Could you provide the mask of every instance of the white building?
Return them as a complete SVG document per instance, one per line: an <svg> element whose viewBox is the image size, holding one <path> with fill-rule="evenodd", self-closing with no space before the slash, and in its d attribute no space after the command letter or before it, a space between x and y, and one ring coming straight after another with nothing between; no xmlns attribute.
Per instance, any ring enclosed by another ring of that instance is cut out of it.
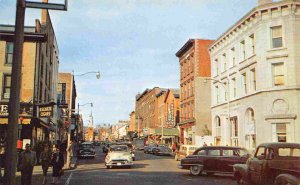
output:
<svg viewBox="0 0 300 185"><path fill-rule="evenodd" d="M257 7L253 9L215 41L209 48L211 58L212 80L212 129L215 145L233 145L246 147L252 149L262 142L300 142L300 75L300 41L300 0L285 0L273 2L270 0L259 0ZM230 124L228 124L228 115L230 115Z"/></svg>

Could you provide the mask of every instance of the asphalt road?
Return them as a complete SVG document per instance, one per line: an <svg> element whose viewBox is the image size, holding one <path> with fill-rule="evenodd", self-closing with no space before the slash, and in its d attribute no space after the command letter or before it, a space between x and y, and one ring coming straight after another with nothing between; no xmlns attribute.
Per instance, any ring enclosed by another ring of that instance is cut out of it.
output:
<svg viewBox="0 0 300 185"><path fill-rule="evenodd" d="M150 154L144 154L143 151L136 151L136 161L134 161L134 165L131 169L121 168L106 169L104 162L104 155L102 152L100 147L97 147L97 155L95 159L84 159L78 160L78 164L77 168L66 173L63 178L61 184L70 185L97 185L101 184L106 185L173 185L211 185L229 185L234 184L230 176L215 175L213 176L202 175L196 177L189 174L190 171L178 169L177 166L178 162L170 157L155 156Z"/></svg>

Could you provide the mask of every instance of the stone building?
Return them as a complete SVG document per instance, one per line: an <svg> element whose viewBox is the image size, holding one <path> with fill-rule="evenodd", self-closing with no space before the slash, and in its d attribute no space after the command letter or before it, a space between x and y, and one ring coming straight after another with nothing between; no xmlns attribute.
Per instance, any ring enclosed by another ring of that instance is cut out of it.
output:
<svg viewBox="0 0 300 185"><path fill-rule="evenodd" d="M285 0L273 2L270 0L259 0L258 5L233 25L211 45L209 49L212 62L211 61L212 77L212 112L213 134L216 145L227 145L242 146L252 149L262 142L300 142L300 122L299 118L300 108L300 95L299 90L300 80L299 76L300 72L300 0Z"/></svg>
<svg viewBox="0 0 300 185"><path fill-rule="evenodd" d="M184 45L175 55L179 58L180 68L180 124L179 122L180 130L180 142L186 144L195 144L195 136L202 136L209 135L211 131L210 103L211 93L209 84L204 83L206 78L210 78L210 59L208 51L208 46L213 42L212 40L194 39L189 39Z"/></svg>

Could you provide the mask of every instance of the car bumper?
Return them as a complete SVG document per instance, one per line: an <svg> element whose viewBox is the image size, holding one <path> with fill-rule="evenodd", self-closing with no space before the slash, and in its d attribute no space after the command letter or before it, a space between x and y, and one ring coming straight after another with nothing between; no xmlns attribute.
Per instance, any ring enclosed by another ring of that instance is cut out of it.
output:
<svg viewBox="0 0 300 185"><path fill-rule="evenodd" d="M79 157L95 157L95 154L80 154Z"/></svg>
<svg viewBox="0 0 300 185"><path fill-rule="evenodd" d="M128 161L111 161L111 162L104 164L107 166L131 166L134 164L132 162Z"/></svg>
<svg viewBox="0 0 300 185"><path fill-rule="evenodd" d="M182 169L183 169L183 166L179 164L178 163L177 168Z"/></svg>

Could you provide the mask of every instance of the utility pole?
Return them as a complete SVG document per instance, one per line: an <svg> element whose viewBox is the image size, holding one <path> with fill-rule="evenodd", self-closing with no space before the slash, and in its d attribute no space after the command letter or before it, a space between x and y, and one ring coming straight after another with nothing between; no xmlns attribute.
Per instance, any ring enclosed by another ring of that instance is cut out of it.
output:
<svg viewBox="0 0 300 185"><path fill-rule="evenodd" d="M16 144L17 146L18 128L18 121L20 106L20 98L21 80L22 60L24 37L24 30L25 8L25 0L17 0L16 9L15 34L14 40L13 59L11 77L11 86L9 103L8 112L9 110L8 122L7 137L5 157L5 172L4 177L6 185L15 185L16 183L15 178L17 162L17 151Z"/></svg>

